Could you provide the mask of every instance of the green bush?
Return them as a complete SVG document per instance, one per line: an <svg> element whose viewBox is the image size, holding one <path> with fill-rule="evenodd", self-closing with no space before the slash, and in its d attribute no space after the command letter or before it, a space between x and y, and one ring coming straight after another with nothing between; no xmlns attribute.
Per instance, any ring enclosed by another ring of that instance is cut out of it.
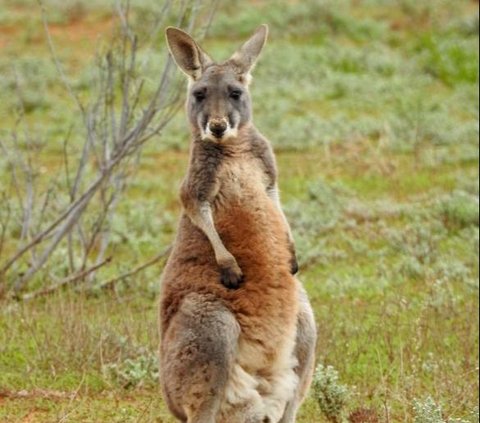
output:
<svg viewBox="0 0 480 423"><path fill-rule="evenodd" d="M471 226L479 227L479 203L478 196L474 196L462 191L456 191L441 200L438 205L438 210L447 228L460 229Z"/></svg>
<svg viewBox="0 0 480 423"><path fill-rule="evenodd" d="M429 397L422 401L415 399L413 403L413 407L415 415L414 422L417 423L444 423L441 407L435 403L435 401L430 397Z"/></svg>
<svg viewBox="0 0 480 423"><path fill-rule="evenodd" d="M102 370L106 378L125 389L149 385L157 385L159 377L159 368L158 357L155 353L144 347L134 345L127 339L122 336L115 340L119 349L119 357L117 361L104 364Z"/></svg>
<svg viewBox="0 0 480 423"><path fill-rule="evenodd" d="M421 39L421 53L424 70L448 85L452 86L461 83L468 83L475 84L478 80L478 75L479 57L477 49L473 49L471 43L460 38L452 37L439 37L428 35Z"/></svg>
<svg viewBox="0 0 480 423"><path fill-rule="evenodd" d="M346 408L350 395L349 388L339 382L339 376L337 371L331 366L324 367L321 363L316 369L313 381L313 395L319 406L321 411L329 421L336 423L345 421L346 415Z"/></svg>
<svg viewBox="0 0 480 423"><path fill-rule="evenodd" d="M415 399L413 403L414 415L414 423L477 423L479 420L479 410L477 406L474 409L466 419L458 418L445 418L443 414L442 407L435 402L431 397L428 397L422 401Z"/></svg>

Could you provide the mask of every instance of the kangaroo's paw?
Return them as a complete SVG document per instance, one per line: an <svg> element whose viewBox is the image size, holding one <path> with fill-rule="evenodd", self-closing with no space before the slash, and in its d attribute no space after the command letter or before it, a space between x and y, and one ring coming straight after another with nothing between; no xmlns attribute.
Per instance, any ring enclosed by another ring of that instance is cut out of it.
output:
<svg viewBox="0 0 480 423"><path fill-rule="evenodd" d="M296 255L295 246L294 248L293 242L290 246L291 257L290 260L290 270L292 275L294 275L299 272L299 267Z"/></svg>
<svg viewBox="0 0 480 423"><path fill-rule="evenodd" d="M243 281L244 277L242 272L236 260L233 255L229 254L220 259L216 259L219 266L221 283L228 289L237 289Z"/></svg>
<svg viewBox="0 0 480 423"><path fill-rule="evenodd" d="M244 279L243 273L236 263L234 265L226 266L220 266L220 278L221 282L226 288L231 289L236 289L240 286Z"/></svg>
<svg viewBox="0 0 480 423"><path fill-rule="evenodd" d="M291 259L290 264L290 270L292 275L293 275L297 274L299 270L299 266L297 260L295 256L294 255Z"/></svg>

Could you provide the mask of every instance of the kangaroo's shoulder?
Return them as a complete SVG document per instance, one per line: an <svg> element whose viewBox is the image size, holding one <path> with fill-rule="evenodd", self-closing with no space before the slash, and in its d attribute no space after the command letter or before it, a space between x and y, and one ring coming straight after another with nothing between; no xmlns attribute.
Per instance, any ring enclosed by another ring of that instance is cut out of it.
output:
<svg viewBox="0 0 480 423"><path fill-rule="evenodd" d="M257 130L254 127L251 135L251 139L250 144L252 153L254 157L258 158L261 162L264 168L264 170L273 185L275 183L277 176L277 168L274 151L270 141Z"/></svg>

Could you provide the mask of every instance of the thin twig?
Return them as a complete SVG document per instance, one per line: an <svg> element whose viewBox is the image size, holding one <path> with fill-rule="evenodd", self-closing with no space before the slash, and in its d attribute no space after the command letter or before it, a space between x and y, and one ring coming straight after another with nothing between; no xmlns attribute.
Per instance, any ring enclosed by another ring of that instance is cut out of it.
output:
<svg viewBox="0 0 480 423"><path fill-rule="evenodd" d="M216 11L217 11L220 0L212 0L210 7L210 13L203 31L202 38L207 36L208 32L211 27Z"/></svg>
<svg viewBox="0 0 480 423"><path fill-rule="evenodd" d="M110 197L106 203L104 207L103 213L105 217L106 222L110 222L113 215L120 199L120 194L124 191L125 185L125 181L126 177L125 172L121 172L113 178L113 185L114 189ZM101 261L106 251L110 241L110 225L101 225L109 230L103 232L98 255L97 256L97 262Z"/></svg>
<svg viewBox="0 0 480 423"><path fill-rule="evenodd" d="M20 236L20 240L23 240L27 238L29 233L32 217L34 198L35 196L33 178L34 180L30 153L32 145L29 128L24 118L26 114L25 109L24 98L20 81L17 72L15 68L15 86L17 95L20 101L20 118L23 124L26 142L28 143L25 155L26 159L19 162L23 172L25 183L24 192L25 190L25 199L22 203L23 214L22 217L22 227ZM13 141L17 142L17 137L15 136ZM17 151L19 149L17 143Z"/></svg>
<svg viewBox="0 0 480 423"><path fill-rule="evenodd" d="M89 275L95 272L100 268L112 261L112 257L109 257L101 262L91 267L76 274L71 275L50 286L21 296L21 299L26 301L35 298L48 295L54 292L60 288L67 285L82 279L84 279Z"/></svg>
<svg viewBox="0 0 480 423"><path fill-rule="evenodd" d="M94 194L107 175L102 174L92 183L82 196L69 205L69 207L54 220L46 229L39 233L28 243L22 247L9 259L6 262L0 269L0 275L4 273L21 257L34 246L40 243L47 238L47 236L76 210L81 206L85 205L86 200L89 200Z"/></svg>
<svg viewBox="0 0 480 423"><path fill-rule="evenodd" d="M0 148L2 149L4 154L7 159L7 163L9 163L11 180L18 203L19 207L22 212L22 217L24 213L24 202L22 194L21 195L20 181L19 177L17 173L17 168L23 166L22 162L19 164L21 157L11 157L10 152L3 144L0 144ZM20 150L16 133L12 134L12 141L14 145L14 151L18 151Z"/></svg>
<svg viewBox="0 0 480 423"><path fill-rule="evenodd" d="M84 369L81 380L79 384L71 396L70 395L68 406L70 409L64 413L60 416L56 423L61 423L65 422L75 409L79 407L79 403L77 401L77 403L73 408L72 405L73 401L76 399L86 379L86 372Z"/></svg>
<svg viewBox="0 0 480 423"><path fill-rule="evenodd" d="M120 275L105 281L101 282L97 287L103 289L110 288L118 282L134 275L155 264L162 259L167 257L170 253L172 247L170 246L163 251L144 263L131 270Z"/></svg>
<svg viewBox="0 0 480 423"><path fill-rule="evenodd" d="M7 200L7 194L2 191L0 200L3 205L4 203L4 209L6 211L0 214L0 256L1 258L3 250L5 243L6 235L12 213L11 207Z"/></svg>
<svg viewBox="0 0 480 423"><path fill-rule="evenodd" d="M78 96L73 89L64 72L54 45L50 33L47 19L45 6L42 0L37 0L41 9L41 16L44 29L47 39L48 46L53 60L56 68L65 87L67 91L74 101L84 117L85 115L85 109Z"/></svg>

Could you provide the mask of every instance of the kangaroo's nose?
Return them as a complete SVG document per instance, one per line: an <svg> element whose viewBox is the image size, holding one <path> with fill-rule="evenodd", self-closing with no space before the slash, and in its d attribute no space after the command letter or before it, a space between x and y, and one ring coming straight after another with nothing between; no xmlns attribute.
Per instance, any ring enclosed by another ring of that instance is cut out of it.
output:
<svg viewBox="0 0 480 423"><path fill-rule="evenodd" d="M209 128L211 132L215 137L220 138L222 137L227 128L227 122L223 119L219 120L211 120L209 123Z"/></svg>

